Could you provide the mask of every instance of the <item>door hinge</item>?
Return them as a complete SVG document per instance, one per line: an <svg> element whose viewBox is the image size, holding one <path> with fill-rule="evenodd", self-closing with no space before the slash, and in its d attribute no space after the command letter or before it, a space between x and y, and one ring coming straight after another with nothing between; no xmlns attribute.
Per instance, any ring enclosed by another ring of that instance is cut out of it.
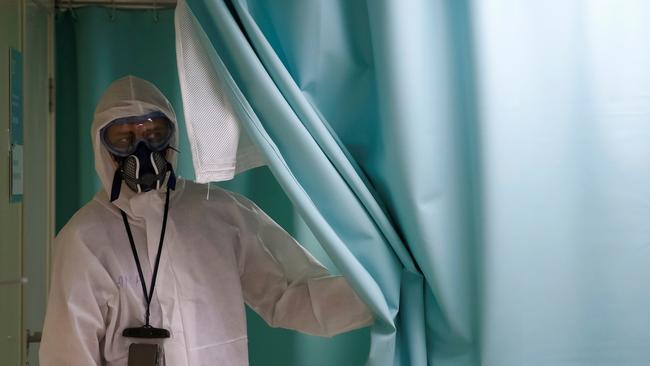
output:
<svg viewBox="0 0 650 366"><path fill-rule="evenodd" d="M30 345L33 344L37 344L41 342L42 336L42 332L40 331L33 332L28 329L26 329L26 353L27 355L26 366L29 366L29 359Z"/></svg>

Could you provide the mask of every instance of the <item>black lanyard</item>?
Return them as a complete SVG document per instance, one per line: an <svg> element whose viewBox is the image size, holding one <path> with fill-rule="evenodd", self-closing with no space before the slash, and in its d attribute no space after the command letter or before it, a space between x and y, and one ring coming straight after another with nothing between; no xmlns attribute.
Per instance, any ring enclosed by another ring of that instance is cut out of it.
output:
<svg viewBox="0 0 650 366"><path fill-rule="evenodd" d="M151 285L148 293L141 265L131 230L126 213L120 209L125 227L130 243L133 255L138 272L144 296L146 301L145 322L144 328L151 328L150 323L150 306L152 299L156 282L165 234L169 205L169 186L166 193L164 212L159 244L154 267L152 274Z"/></svg>

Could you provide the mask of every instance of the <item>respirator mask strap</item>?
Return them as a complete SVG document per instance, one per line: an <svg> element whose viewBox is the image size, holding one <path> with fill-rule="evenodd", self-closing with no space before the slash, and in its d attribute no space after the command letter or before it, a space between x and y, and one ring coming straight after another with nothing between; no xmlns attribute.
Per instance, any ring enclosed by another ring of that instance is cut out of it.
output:
<svg viewBox="0 0 650 366"><path fill-rule="evenodd" d="M121 169L122 168L118 167L115 172L112 185L111 191L110 202L114 201L119 197L121 189L121 184L123 179Z"/></svg>
<svg viewBox="0 0 650 366"><path fill-rule="evenodd" d="M168 161L167 165L167 169L170 173L170 174L167 181L167 189L175 190L176 186L176 178L172 165Z"/></svg>

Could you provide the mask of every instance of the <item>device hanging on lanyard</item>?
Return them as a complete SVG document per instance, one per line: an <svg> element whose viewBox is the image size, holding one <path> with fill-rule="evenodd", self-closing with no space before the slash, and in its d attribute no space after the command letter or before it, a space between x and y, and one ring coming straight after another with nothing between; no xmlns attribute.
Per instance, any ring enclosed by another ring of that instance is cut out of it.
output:
<svg viewBox="0 0 650 366"><path fill-rule="evenodd" d="M127 366L165 366L164 352L162 346L158 344L139 344L135 343L130 345L129 349Z"/></svg>
<svg viewBox="0 0 650 366"><path fill-rule="evenodd" d="M167 222L169 208L170 190L175 188L175 177L172 172L168 180L160 239L152 275L151 284L148 292L142 268L126 213L120 209L130 244L146 303L145 314L145 325L137 327L130 327L123 330L122 335L126 337L132 338L160 340L170 337L170 333L167 329L154 327L150 325L150 307L154 292L160 262ZM163 349L161 344L140 343L133 343L129 349L129 365L148 366L159 366L164 365L164 356Z"/></svg>
<svg viewBox="0 0 650 366"><path fill-rule="evenodd" d="M153 297L164 240L169 204L169 185L166 194L161 234L154 267L152 274L151 285L148 292L143 272L131 230L126 213L120 209L132 251L146 303L145 318L145 325L138 327L132 327L124 329L122 335L126 337L137 338L169 338L170 334L168 330L161 328L155 328L150 325L150 305Z"/></svg>

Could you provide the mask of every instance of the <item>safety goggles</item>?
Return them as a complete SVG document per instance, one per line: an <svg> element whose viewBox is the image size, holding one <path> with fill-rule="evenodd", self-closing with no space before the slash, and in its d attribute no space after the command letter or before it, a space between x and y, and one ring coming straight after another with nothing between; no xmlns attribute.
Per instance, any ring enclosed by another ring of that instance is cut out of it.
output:
<svg viewBox="0 0 650 366"><path fill-rule="evenodd" d="M111 122L100 130L100 135L102 140L107 149L112 153L117 156L125 157L134 153L139 143L142 142L152 151L161 151L168 146L174 132L174 125L162 112L154 112L143 116L136 116L117 119Z"/></svg>

